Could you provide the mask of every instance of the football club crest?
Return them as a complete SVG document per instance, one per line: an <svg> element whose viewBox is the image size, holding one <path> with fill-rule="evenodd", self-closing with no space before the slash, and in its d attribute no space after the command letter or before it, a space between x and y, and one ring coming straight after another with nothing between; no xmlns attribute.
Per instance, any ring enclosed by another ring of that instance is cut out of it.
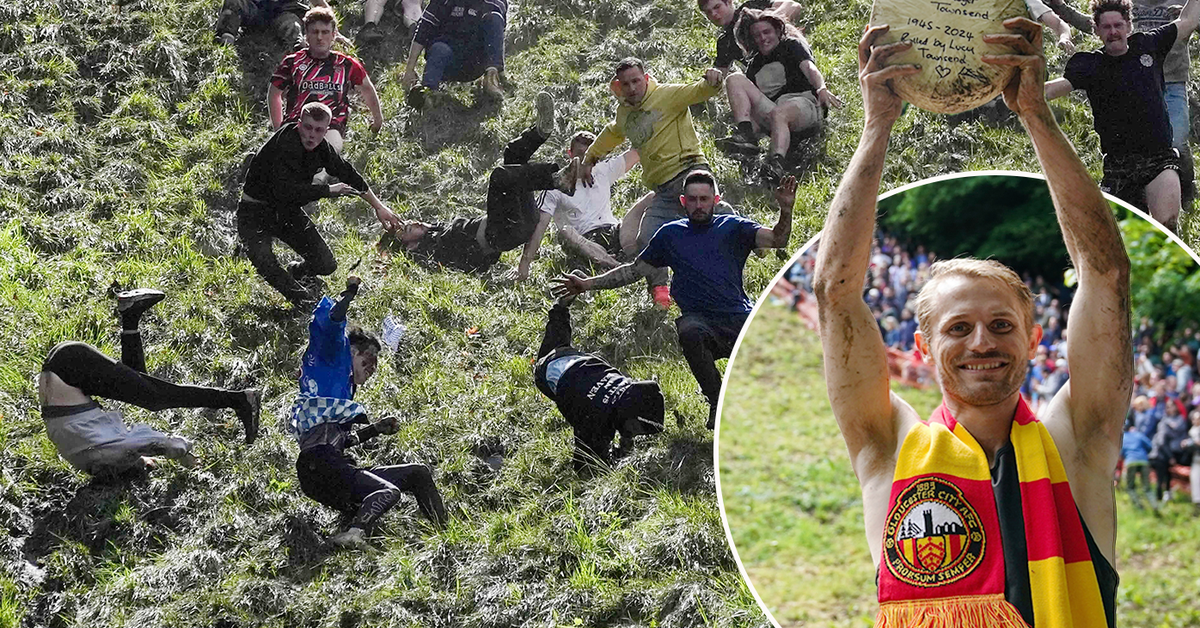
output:
<svg viewBox="0 0 1200 628"><path fill-rule="evenodd" d="M1153 64L1153 59L1151 55L1147 54L1142 54L1139 59L1141 64L1146 67L1151 67Z"/></svg>
<svg viewBox="0 0 1200 628"><path fill-rule="evenodd" d="M986 542L982 523L976 511L965 499L960 489L942 478L929 477L917 480L898 495L886 522L884 546L885 560L890 571L901 581L914 586L925 587L943 586L960 580L974 571L982 561Z"/></svg>

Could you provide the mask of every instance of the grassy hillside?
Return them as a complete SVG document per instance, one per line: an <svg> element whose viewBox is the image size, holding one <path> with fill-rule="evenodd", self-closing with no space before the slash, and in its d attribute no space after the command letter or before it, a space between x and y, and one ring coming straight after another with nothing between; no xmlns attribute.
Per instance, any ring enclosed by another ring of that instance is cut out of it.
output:
<svg viewBox="0 0 1200 628"><path fill-rule="evenodd" d="M731 371L722 417L719 459L722 497L733 540L754 588L781 626L870 626L878 608L870 553L864 540L861 492L850 465L845 445L828 410L819 339L787 308L765 303L755 314ZM1131 628L1200 627L1200 616L1188 584L1200 578L1193 556L1200 552L1200 539L1190 503L1167 503L1160 517L1133 508L1124 490L1117 493L1117 567L1121 577L1117 600L1118 625ZM923 416L928 416L941 400L936 390L896 389Z"/></svg>

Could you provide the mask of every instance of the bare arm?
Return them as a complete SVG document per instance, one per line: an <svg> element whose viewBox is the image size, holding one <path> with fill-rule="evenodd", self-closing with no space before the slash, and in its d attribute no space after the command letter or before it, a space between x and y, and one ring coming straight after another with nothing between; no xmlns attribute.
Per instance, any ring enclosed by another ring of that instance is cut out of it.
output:
<svg viewBox="0 0 1200 628"><path fill-rule="evenodd" d="M815 88L819 104L827 109L830 107L841 107L842 101L836 95L831 92L825 84L825 79L815 64L812 60L806 60L801 65L801 71Z"/></svg>
<svg viewBox="0 0 1200 628"><path fill-rule="evenodd" d="M417 84L416 65L419 58L424 49L423 45L413 41L410 48L405 68L403 81L406 88L411 88Z"/></svg>
<svg viewBox="0 0 1200 628"><path fill-rule="evenodd" d="M517 272L516 279L521 280L528 278L531 264L536 257L541 242L551 220L552 214L541 212L538 224L529 241L525 244Z"/></svg>
<svg viewBox="0 0 1200 628"><path fill-rule="evenodd" d="M364 200L375 210L377 218L385 230L392 230L398 228L401 224L400 218L369 189L361 193L361 198Z"/></svg>
<svg viewBox="0 0 1200 628"><path fill-rule="evenodd" d="M623 153L622 155L624 167L624 173L628 173L640 160L640 154L637 150L631 148Z"/></svg>
<svg viewBox="0 0 1200 628"><path fill-rule="evenodd" d="M1053 100L1066 95L1074 89L1070 81L1063 77L1045 82L1043 92L1045 100Z"/></svg>
<svg viewBox="0 0 1200 628"><path fill-rule="evenodd" d="M268 103L269 115L273 129L277 129L281 126L283 119L283 92L273 84L269 87L268 96Z"/></svg>
<svg viewBox="0 0 1200 628"><path fill-rule="evenodd" d="M649 274L654 268L648 263L638 259L633 262L625 264L594 277L582 277L566 273L553 281L552 294L557 297L581 293L586 291L618 288L632 283Z"/></svg>
<svg viewBox="0 0 1200 628"><path fill-rule="evenodd" d="M780 210L780 217L773 229L759 229L756 235L756 248L783 248L787 246L792 228L792 216L796 190L796 178L790 175L782 179L774 194Z"/></svg>
<svg viewBox="0 0 1200 628"><path fill-rule="evenodd" d="M382 110L377 91L368 75L359 87L359 91L363 98L364 102L372 114L372 122L370 126L371 131L377 133L382 127L384 121Z"/></svg>
<svg viewBox="0 0 1200 628"><path fill-rule="evenodd" d="M1196 29L1200 22L1200 0L1189 0L1183 8L1179 17L1176 21L1178 31L1177 40L1186 40Z"/></svg>
<svg viewBox="0 0 1200 628"><path fill-rule="evenodd" d="M792 0L774 0L771 5L771 9L776 12L783 14L789 21L794 20L800 15L802 7L799 3Z"/></svg>
<svg viewBox="0 0 1200 628"><path fill-rule="evenodd" d="M886 462L894 459L898 444L898 418L889 388L885 346L872 314L862 297L862 287L868 267L875 222L876 202L891 128L902 110L902 102L889 85L892 78L916 73L920 69L910 65L885 66L886 59L911 47L907 42L875 47L872 43L889 30L885 25L868 29L859 46L859 77L864 100L865 122L860 142L833 199L822 234L814 275L814 290L817 301L828 394L858 478L866 491L869 483L884 482Z"/></svg>
<svg viewBox="0 0 1200 628"><path fill-rule="evenodd" d="M1060 18L1052 10L1043 14L1039 19L1045 23L1055 34L1056 38L1056 43L1063 52L1069 55L1074 54L1075 50L1074 44L1071 40L1071 35L1069 26Z"/></svg>

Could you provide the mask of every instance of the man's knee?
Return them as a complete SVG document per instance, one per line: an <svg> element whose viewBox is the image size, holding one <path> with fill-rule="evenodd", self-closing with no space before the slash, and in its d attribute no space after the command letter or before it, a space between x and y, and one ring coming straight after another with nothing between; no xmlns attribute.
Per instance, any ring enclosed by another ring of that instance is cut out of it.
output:
<svg viewBox="0 0 1200 628"><path fill-rule="evenodd" d="M437 41L430 45L426 53L427 63L428 60L433 58L448 59L453 56L453 50L449 44L441 41Z"/></svg>
<svg viewBox="0 0 1200 628"><path fill-rule="evenodd" d="M338 264L331 252L322 252L322 254L314 256L312 260L306 260L309 270L311 274L325 276L333 274L338 269Z"/></svg>
<svg viewBox="0 0 1200 628"><path fill-rule="evenodd" d="M689 347L701 345L703 343L707 343L712 336L711 330L707 324L698 318L684 316L677 321L677 330L678 338L682 348L686 351Z"/></svg>

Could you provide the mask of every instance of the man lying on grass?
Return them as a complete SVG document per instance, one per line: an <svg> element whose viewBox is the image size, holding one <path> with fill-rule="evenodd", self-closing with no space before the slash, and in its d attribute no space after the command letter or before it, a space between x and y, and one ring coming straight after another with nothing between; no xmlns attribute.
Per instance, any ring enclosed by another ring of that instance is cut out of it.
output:
<svg viewBox="0 0 1200 628"><path fill-rule="evenodd" d="M890 388L885 347L861 288L870 263L878 194L889 136L904 105L890 86L891 79L919 72L917 65L888 65L889 58L910 48L911 42L874 45L889 27L871 27L859 45L859 64L865 116L862 138L829 209L814 275L829 400L862 489L867 540L878 570L879 626L1025 626L1075 628L1115 626L1115 510L1113 481L1132 384L1129 284L1130 266L1113 213L1043 99L1042 27L1023 17L1005 21L1009 34L984 35L984 41L1013 49L1011 54L983 56L984 61L1018 68L1003 97L1029 134L1047 182L1069 256L1079 279L1067 333L1071 380L1054 397L1040 422L1019 393L1043 332L1033 321L1033 294L1014 271L995 260L957 259L937 262L918 297L916 345L926 363L933 364L944 402L926 422Z"/></svg>
<svg viewBox="0 0 1200 628"><path fill-rule="evenodd" d="M611 459L610 449L614 435L620 433L620 442L615 452L619 457L632 451L635 435L657 434L663 431L664 400L658 383L653 381L638 381L622 374L597 355L582 352L571 346L571 327L569 307L577 295L563 295L549 311L547 326L534 368L535 384L544 395L555 403L563 417L571 424L575 435L574 465L576 472L582 472L593 460L607 465Z"/></svg>
<svg viewBox="0 0 1200 628"><path fill-rule="evenodd" d="M142 424L127 427L119 411L106 411L91 397L96 396L132 404L152 411L186 407L233 408L244 425L246 443L252 442L258 434L261 393L257 390L234 391L174 384L147 374L139 322L145 311L166 296L157 290L139 289L118 294L118 313L122 322L121 342L123 359L118 363L86 343L71 341L59 343L48 354L38 378L39 401L48 436L62 456L74 467L94 475L109 475L154 467L158 461L150 456L166 456L190 467L197 461L191 453L192 442L177 436L168 436Z"/></svg>
<svg viewBox="0 0 1200 628"><path fill-rule="evenodd" d="M448 223L432 224L415 221L408 222L381 240L381 245L401 251L420 261L446 266L466 272L483 272L496 263L503 252L525 245L526 250L535 250L543 232L538 230L540 211L534 193L543 190L557 190L568 197L574 194L580 166L580 158L575 158L563 169L552 163L530 163L531 157L552 133L555 127L554 103L548 92L540 92L536 98L537 122L507 144L503 156L503 164L494 168L489 176L485 215L473 218L457 217Z"/></svg>
<svg viewBox="0 0 1200 628"><path fill-rule="evenodd" d="M781 216L773 228L768 229L751 220L731 214L714 214L714 209L720 201L715 179L709 171L697 170L689 173L683 182L680 203L688 218L666 223L652 236L647 246L634 261L592 278L569 275L559 277L553 290L558 296L575 294L594 289L610 289L627 285L664 267L670 267L674 274L670 289L671 296L679 305L682 314L676 321L680 347L710 406L707 428L714 429L721 377L714 360L728 357L753 306L743 287L743 270L749 253L756 248L780 248L787 245L791 233L796 184L795 177L785 177L775 192Z"/></svg>
<svg viewBox="0 0 1200 628"><path fill-rule="evenodd" d="M445 524L446 515L442 500L429 468L422 464L413 464L360 468L346 450L381 434L395 434L398 430L398 421L392 416L370 425L365 407L352 400L357 387L362 385L374 374L381 345L376 337L355 326L347 327L347 311L362 282L357 276L351 276L337 302L325 296L316 306L309 326L310 341L302 360L299 381L300 393L291 410L290 430L301 448L296 467L302 491L312 499L352 516L349 527L329 540L337 546L353 547L365 545L365 538L374 523L398 502L402 491L412 493L423 515L439 527ZM368 425L356 432L351 428L359 423Z"/></svg>
<svg viewBox="0 0 1200 628"><path fill-rule="evenodd" d="M302 207L319 199L358 195L375 209L377 218L386 230L400 225L400 219L375 196L359 173L325 140L331 117L330 109L324 104L314 102L304 105L299 121L283 124L251 159L237 211L237 224L239 239L249 259L263 279L297 307L310 307L317 298L298 281L307 277L332 274L337 268L336 258ZM291 263L286 269L281 266L273 250L273 242L277 237L301 255L304 261ZM314 178L322 169L340 181L331 185L313 183Z"/></svg>

